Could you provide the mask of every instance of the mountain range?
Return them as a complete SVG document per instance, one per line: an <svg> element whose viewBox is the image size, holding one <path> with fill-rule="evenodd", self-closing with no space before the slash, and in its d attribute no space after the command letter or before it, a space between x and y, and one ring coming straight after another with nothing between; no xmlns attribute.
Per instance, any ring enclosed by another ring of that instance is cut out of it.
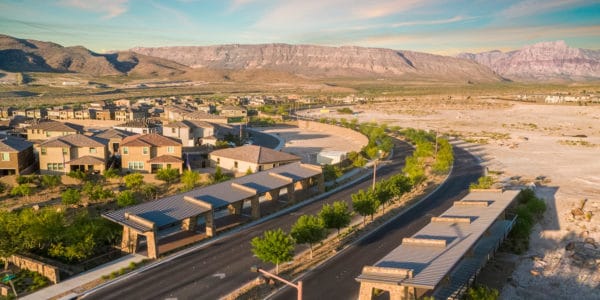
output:
<svg viewBox="0 0 600 300"><path fill-rule="evenodd" d="M134 76L138 78L149 78L153 77L217 81L259 82L264 81L286 81L341 78L376 79L393 79L407 81L473 83L502 81L508 79L518 81L548 81L557 80L576 81L600 79L600 51L572 48L562 41L540 43L509 52L493 51L478 53L463 53L453 57L410 51L350 46L333 47L309 45L274 44L201 46L138 48L106 54L96 53L81 46L65 47L54 43L22 39L0 34L0 70L11 72L41 72L78 73L96 76Z"/></svg>
<svg viewBox="0 0 600 300"><path fill-rule="evenodd" d="M564 41L557 41L553 42L543 42L527 46L515 51L503 52L497 50L479 53L475 54L471 53L460 53L458 57L472 60L477 62L490 68L503 77L518 81L544 81L561 80L578 81L600 79L600 51L576 48L569 47Z"/></svg>

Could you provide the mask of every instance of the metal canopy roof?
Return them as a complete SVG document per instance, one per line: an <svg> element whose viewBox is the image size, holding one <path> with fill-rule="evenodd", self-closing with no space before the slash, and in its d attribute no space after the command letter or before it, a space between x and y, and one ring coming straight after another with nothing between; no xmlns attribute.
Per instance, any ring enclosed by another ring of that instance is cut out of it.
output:
<svg viewBox="0 0 600 300"><path fill-rule="evenodd" d="M413 277L402 280L400 285L430 289L434 289L440 282L454 267L492 225L500 215L513 201L520 191L511 191L502 192L486 191L478 191L469 193L461 201L488 201L488 207L473 205L455 205L443 213L441 217L448 217L448 219L440 218L441 221L431 222L409 239L416 242L408 243L406 239L400 246L393 250L375 264L376 267L408 269L413 269ZM360 275L357 280L366 280L368 276ZM449 222L449 218L454 218L459 221ZM400 284L396 280L389 283Z"/></svg>
<svg viewBox="0 0 600 300"><path fill-rule="evenodd" d="M187 218L203 214L213 209L218 209L226 207L230 204L244 200L257 195L261 195L271 190L281 188L291 183L321 174L321 168L317 166L295 163L286 165L216 184L179 194L106 213L101 216L110 220L142 232L153 230L147 224L143 224L133 218L127 218L126 213L132 214L154 223L158 229L164 226L179 222ZM198 202L186 200L185 198L198 200Z"/></svg>

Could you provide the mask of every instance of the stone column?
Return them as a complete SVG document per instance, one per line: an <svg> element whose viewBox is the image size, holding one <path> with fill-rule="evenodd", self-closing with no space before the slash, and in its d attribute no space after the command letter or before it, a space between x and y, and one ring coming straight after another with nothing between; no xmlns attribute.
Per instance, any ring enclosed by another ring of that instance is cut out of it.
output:
<svg viewBox="0 0 600 300"><path fill-rule="evenodd" d="M156 230L152 230L154 231L150 231L145 234L146 237L148 257L151 259L157 259L159 254L158 251L158 245L156 235Z"/></svg>
<svg viewBox="0 0 600 300"><path fill-rule="evenodd" d="M251 203L252 217L254 219L259 219L261 216L260 208L259 197L260 196L256 195L250 198Z"/></svg>
<svg viewBox="0 0 600 300"><path fill-rule="evenodd" d="M365 282L361 282L359 291L358 300L370 300L372 299L373 291L373 286L371 283Z"/></svg>
<svg viewBox="0 0 600 300"><path fill-rule="evenodd" d="M187 218L182 221L182 225L181 228L182 230L191 231L195 231L197 226L198 216L192 216L194 217Z"/></svg>
<svg viewBox="0 0 600 300"><path fill-rule="evenodd" d="M318 185L318 189L319 193L323 193L325 192L324 175L322 173L317 177Z"/></svg>
<svg viewBox="0 0 600 300"><path fill-rule="evenodd" d="M273 201L277 201L279 198L280 190L279 188L270 191L265 194L265 198L268 200Z"/></svg>
<svg viewBox="0 0 600 300"><path fill-rule="evenodd" d="M292 183L287 186L287 197L289 202L294 202L295 200L295 185L296 184Z"/></svg>
<svg viewBox="0 0 600 300"><path fill-rule="evenodd" d="M128 226L124 226L123 229L122 239L121 246L121 250L128 253L135 253L137 249L138 243L138 236L137 232L133 231Z"/></svg>
<svg viewBox="0 0 600 300"><path fill-rule="evenodd" d="M240 215L242 210L244 201L242 200L228 205L228 210L231 215Z"/></svg>
<svg viewBox="0 0 600 300"><path fill-rule="evenodd" d="M205 225L206 235L209 237L211 237L215 235L216 231L213 212L212 210L204 214L205 220Z"/></svg>

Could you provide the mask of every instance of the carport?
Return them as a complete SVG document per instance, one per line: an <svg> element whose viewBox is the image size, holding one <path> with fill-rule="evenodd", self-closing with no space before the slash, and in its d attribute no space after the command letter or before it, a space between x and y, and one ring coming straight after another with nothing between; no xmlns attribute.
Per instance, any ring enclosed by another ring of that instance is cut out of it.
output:
<svg viewBox="0 0 600 300"><path fill-rule="evenodd" d="M121 247L123 251L135 253L139 244L139 235L145 236L147 240L149 258L158 258L158 251L157 232L162 229L170 227L174 224L181 223L181 230L195 231L199 217L204 217L206 228L206 236L213 236L216 232L214 217L214 212L227 208L230 214L237 215L241 214L245 200L250 202L252 219L261 218L259 198L264 195L267 200L277 200L282 189L286 188L289 201L294 201L298 192L307 194L311 186L317 186L319 192L324 192L324 181L321 167L317 166L298 163L293 163L286 165L183 193L103 214L105 218L123 225L123 234Z"/></svg>

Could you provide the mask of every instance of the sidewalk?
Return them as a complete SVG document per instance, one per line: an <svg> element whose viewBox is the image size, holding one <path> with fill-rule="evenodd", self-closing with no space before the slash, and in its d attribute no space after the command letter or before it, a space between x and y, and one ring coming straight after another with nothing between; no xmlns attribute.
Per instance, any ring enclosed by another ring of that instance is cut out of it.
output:
<svg viewBox="0 0 600 300"><path fill-rule="evenodd" d="M81 286L98 279L104 275L108 275L113 272L128 266L133 262L138 263L147 257L136 254L131 254L121 258L80 274L72 278L54 285L47 287L24 297L19 297L19 299L28 300L49 299L61 295ZM72 297L76 297L78 295L73 292ZM63 299L70 299L67 294Z"/></svg>

